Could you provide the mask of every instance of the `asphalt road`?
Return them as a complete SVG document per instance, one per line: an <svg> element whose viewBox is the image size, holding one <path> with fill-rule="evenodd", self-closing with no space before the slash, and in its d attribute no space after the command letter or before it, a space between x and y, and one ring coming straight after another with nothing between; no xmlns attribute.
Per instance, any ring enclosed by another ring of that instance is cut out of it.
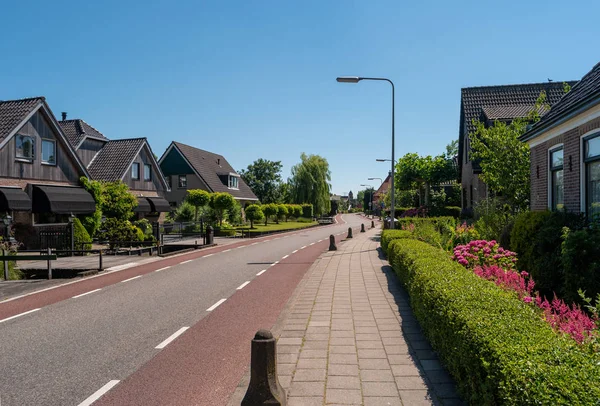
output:
<svg viewBox="0 0 600 406"><path fill-rule="evenodd" d="M346 223L258 239L171 258L65 286L0 305L0 402L1 406L50 405L89 405L102 394L108 393L98 404L218 404L232 392L249 360L249 334L259 328L270 328L297 284L317 256L328 247L328 236L333 233L343 238L349 226L355 228L370 222L356 215L344 215ZM195 374L205 375L204 380Z"/></svg>

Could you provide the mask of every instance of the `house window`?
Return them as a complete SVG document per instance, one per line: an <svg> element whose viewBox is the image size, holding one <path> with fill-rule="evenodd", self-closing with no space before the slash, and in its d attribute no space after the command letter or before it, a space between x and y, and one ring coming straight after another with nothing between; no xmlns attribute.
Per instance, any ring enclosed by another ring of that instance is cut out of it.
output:
<svg viewBox="0 0 600 406"><path fill-rule="evenodd" d="M42 162L48 164L52 164L52 165L56 164L56 143L54 140L42 139Z"/></svg>
<svg viewBox="0 0 600 406"><path fill-rule="evenodd" d="M131 173L132 179L137 180L141 179L140 178L140 167L139 163L133 163L132 166L132 171Z"/></svg>
<svg viewBox="0 0 600 406"><path fill-rule="evenodd" d="M171 176L169 175L167 176L165 176L166 183L169 189L173 188L172 187Z"/></svg>
<svg viewBox="0 0 600 406"><path fill-rule="evenodd" d="M563 149L561 146L559 149L551 150L550 153L550 171L551 201L551 210L560 210L564 208L564 192Z"/></svg>
<svg viewBox="0 0 600 406"><path fill-rule="evenodd" d="M586 211L590 219L594 219L600 215L600 134L595 134L592 136L584 139L584 147L585 151L584 155L585 169L585 184L586 206Z"/></svg>
<svg viewBox="0 0 600 406"><path fill-rule="evenodd" d="M150 181L152 178L151 165L149 164L144 164L144 180L146 181Z"/></svg>
<svg viewBox="0 0 600 406"><path fill-rule="evenodd" d="M25 135L18 134L16 137L16 157L18 158L32 160L34 159L34 149L35 141L33 137Z"/></svg>
<svg viewBox="0 0 600 406"><path fill-rule="evenodd" d="M240 188L239 187L239 178L235 176L231 176L230 174L229 179L229 188L236 189Z"/></svg>
<svg viewBox="0 0 600 406"><path fill-rule="evenodd" d="M183 189L187 188L187 175L179 175L178 178L178 187Z"/></svg>

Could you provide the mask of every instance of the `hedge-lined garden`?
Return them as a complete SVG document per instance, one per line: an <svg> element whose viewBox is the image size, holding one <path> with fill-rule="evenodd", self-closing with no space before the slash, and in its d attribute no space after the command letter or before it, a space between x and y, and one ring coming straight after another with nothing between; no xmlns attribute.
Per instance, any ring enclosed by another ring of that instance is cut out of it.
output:
<svg viewBox="0 0 600 406"><path fill-rule="evenodd" d="M395 271L409 293L413 310L431 344L456 382L465 400L474 405L554 404L577 405L595 405L600 398L600 352L597 319L593 313L587 314L576 306L569 306L559 299L547 301L535 289L535 281L527 273L517 271L518 263L516 254L501 247L494 241L480 241L471 226L455 225L448 232L448 219L414 219L402 223L403 230L383 230L381 245Z"/></svg>

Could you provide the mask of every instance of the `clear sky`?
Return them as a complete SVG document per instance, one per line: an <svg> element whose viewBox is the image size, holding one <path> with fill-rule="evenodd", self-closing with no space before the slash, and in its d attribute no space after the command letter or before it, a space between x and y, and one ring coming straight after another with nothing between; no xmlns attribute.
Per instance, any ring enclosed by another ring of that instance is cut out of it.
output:
<svg viewBox="0 0 600 406"><path fill-rule="evenodd" d="M378 185L379 181L367 181L368 176L386 178L389 163L376 163L375 158L391 158L391 93L388 83L337 84L338 75L386 76L396 84L396 158L408 152L436 155L445 151L445 145L457 137L461 87L579 79L600 60L598 50L600 1L492 1L264 1L12 1L2 5L0 15L0 100L44 95L57 117L66 110L71 118L82 118L110 138L147 137L155 153L160 157L172 139L223 155L238 171L259 158L282 161L284 180L302 152L323 155L331 165L333 193L357 192L363 183Z"/></svg>

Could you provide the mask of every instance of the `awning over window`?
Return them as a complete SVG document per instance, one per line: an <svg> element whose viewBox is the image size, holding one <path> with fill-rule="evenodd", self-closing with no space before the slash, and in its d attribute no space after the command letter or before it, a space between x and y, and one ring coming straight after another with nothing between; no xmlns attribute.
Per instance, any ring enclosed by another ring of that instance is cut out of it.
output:
<svg viewBox="0 0 600 406"><path fill-rule="evenodd" d="M5 212L13 210L16 211L31 211L32 207L31 199L29 197L22 189L18 188L0 187L0 212Z"/></svg>
<svg viewBox="0 0 600 406"><path fill-rule="evenodd" d="M151 207L150 202L144 197L137 197L138 202L138 206L134 209L134 212L139 213L148 213L153 211Z"/></svg>
<svg viewBox="0 0 600 406"><path fill-rule="evenodd" d="M95 209L95 203L92 195L82 188L77 187L38 185L34 185L33 188L32 198L33 202L32 207L34 213L80 214L94 213Z"/></svg>
<svg viewBox="0 0 600 406"><path fill-rule="evenodd" d="M164 198L158 197L146 197L150 204L152 213L153 212L170 212L171 208L168 202Z"/></svg>

